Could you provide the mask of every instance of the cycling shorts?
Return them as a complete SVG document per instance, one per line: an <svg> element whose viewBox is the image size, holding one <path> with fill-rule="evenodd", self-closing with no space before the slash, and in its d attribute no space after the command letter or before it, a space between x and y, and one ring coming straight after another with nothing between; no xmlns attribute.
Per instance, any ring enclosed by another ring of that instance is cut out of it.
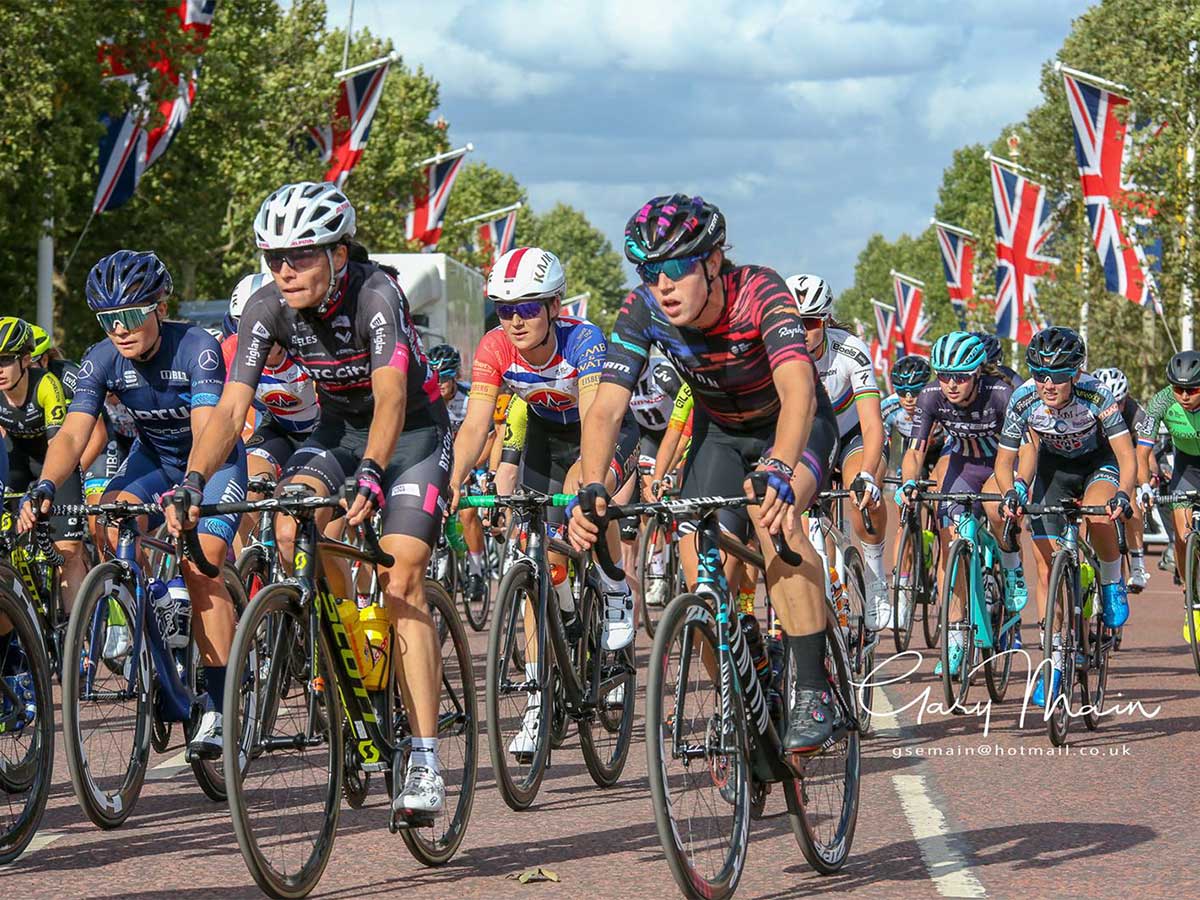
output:
<svg viewBox="0 0 1200 900"><path fill-rule="evenodd" d="M96 500L106 492L108 483L116 474L127 457L130 445L120 440L110 438L103 449L84 472L84 495L89 501Z"/></svg>
<svg viewBox="0 0 1200 900"><path fill-rule="evenodd" d="M580 426L578 422L562 424L551 422L531 412L528 418L523 464L522 483L527 490L549 494L562 491L567 471L580 457ZM621 424L613 459L610 463L617 490L636 474L640 434L636 421L628 411ZM547 524L560 525L565 522L564 510L560 508L547 508Z"/></svg>
<svg viewBox="0 0 1200 900"><path fill-rule="evenodd" d="M385 494L382 535L396 534L414 537L433 547L448 503L452 447L452 433L443 407L441 416L418 412L410 413L393 452L384 469L382 484ZM341 419L325 418L285 464L283 478L304 475L317 479L333 497L340 495L347 479L355 475L366 451L369 427L352 425Z"/></svg>
<svg viewBox="0 0 1200 900"><path fill-rule="evenodd" d="M164 495L178 486L183 480L185 473L183 466L164 463L152 451L135 441L128 455L108 484L106 495L114 495L120 492L131 494L143 503L159 503ZM239 446L235 456L220 467L206 483L203 493L203 504L244 501L246 496L247 471L245 457ZM231 545L240 522L241 515L223 515L202 518L197 525L198 533L212 535ZM150 529L156 528L163 523L162 513L150 517Z"/></svg>
<svg viewBox="0 0 1200 900"><path fill-rule="evenodd" d="M736 432L725 428L709 419L698 406L695 411L692 443L683 471L680 497L687 499L706 497L735 497L744 495L743 481L761 459L770 457L775 438L775 423L771 422L756 430ZM819 414L814 418L808 442L797 468L802 465L812 473L820 490L826 488L838 447L838 427L831 411L826 415ZM742 541L748 540L750 533L749 511L742 509L720 509L718 516L721 527ZM688 528L681 528L681 532L695 531L695 522Z"/></svg>
<svg viewBox="0 0 1200 900"><path fill-rule="evenodd" d="M648 460L651 467L657 457L663 438L666 433L665 429L656 431L639 426L640 435L639 450L641 460Z"/></svg>
<svg viewBox="0 0 1200 900"><path fill-rule="evenodd" d="M283 466L304 443L308 435L287 430L280 426L278 422L269 415L265 415L260 419L253 433L245 442L247 455L258 457L266 460L273 465L276 478L281 474Z"/></svg>
<svg viewBox="0 0 1200 900"><path fill-rule="evenodd" d="M1038 455L1036 477L1030 493L1030 503L1044 505L1060 505L1067 500L1080 500L1089 486L1099 480L1119 485L1119 467L1111 451L1105 446L1102 450L1074 459L1043 452ZM1066 523L1061 515L1032 516L1031 530L1034 540L1055 539L1063 533Z"/></svg>
<svg viewBox="0 0 1200 900"><path fill-rule="evenodd" d="M1168 487L1168 493L1184 491L1200 491L1200 456L1191 455L1176 449L1174 456L1174 465ZM1190 504L1186 503L1172 504L1172 508L1190 508Z"/></svg>
<svg viewBox="0 0 1200 900"><path fill-rule="evenodd" d="M981 493L984 485L996 469L994 460L983 460L947 453L948 459L947 466L940 490L947 493ZM983 514L981 502L975 501L968 505L959 501L939 501L937 511L939 522L942 528L947 528L956 523L960 516L969 511L978 516Z"/></svg>
<svg viewBox="0 0 1200 900"><path fill-rule="evenodd" d="M41 478L42 461L35 460L18 447L9 451L9 473L8 486L16 492L30 486ZM49 528L54 541L78 541L83 539L86 525L86 517L66 516L53 516L48 519ZM55 503L63 505L78 505L83 503L83 483L80 471L76 467L56 490Z"/></svg>

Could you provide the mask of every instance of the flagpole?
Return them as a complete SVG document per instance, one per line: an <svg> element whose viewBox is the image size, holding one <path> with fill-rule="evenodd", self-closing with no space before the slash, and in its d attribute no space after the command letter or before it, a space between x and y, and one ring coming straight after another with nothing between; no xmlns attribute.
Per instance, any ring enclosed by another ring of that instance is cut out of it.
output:
<svg viewBox="0 0 1200 900"><path fill-rule="evenodd" d="M977 239L976 235L968 230L955 226L949 224L939 220L935 217L931 217L930 224L940 227L959 236L973 240Z"/></svg>
<svg viewBox="0 0 1200 900"><path fill-rule="evenodd" d="M349 12L346 33L344 41L342 65L343 70L347 69L354 14L355 0L349 0Z"/></svg>
<svg viewBox="0 0 1200 900"><path fill-rule="evenodd" d="M43 231L38 240L37 249L37 323L49 333L53 335L53 290L52 286L54 241L52 234L53 219L48 217L43 223Z"/></svg>
<svg viewBox="0 0 1200 900"><path fill-rule="evenodd" d="M1193 317L1194 298L1191 281L1192 275L1193 252L1192 248L1195 217L1195 197L1194 186L1196 167L1196 110L1194 100L1189 103L1187 118L1188 135L1185 153L1185 176L1187 180L1187 201L1184 220L1184 274L1181 296L1182 314L1181 321L1181 342L1184 350L1194 349ZM1197 71L1198 43L1193 39L1189 44L1189 75L1194 79Z"/></svg>
<svg viewBox="0 0 1200 900"><path fill-rule="evenodd" d="M469 152L473 151L474 147L472 143L467 143L465 147L441 153L429 158L420 161L414 164L417 168L435 164L462 156Z"/></svg>
<svg viewBox="0 0 1200 900"><path fill-rule="evenodd" d="M341 80L346 77L354 75L377 68L386 64L398 62L401 58L399 51L394 51L387 55L368 62L340 70L334 73L335 80Z"/></svg>
<svg viewBox="0 0 1200 900"><path fill-rule="evenodd" d="M457 224L461 225L496 217L521 209L524 203L519 201L511 205L486 212L460 220Z"/></svg>

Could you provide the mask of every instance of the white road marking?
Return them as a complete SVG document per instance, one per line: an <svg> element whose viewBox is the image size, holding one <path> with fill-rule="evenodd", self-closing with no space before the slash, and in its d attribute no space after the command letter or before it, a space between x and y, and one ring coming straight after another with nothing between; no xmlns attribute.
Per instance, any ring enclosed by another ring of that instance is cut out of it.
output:
<svg viewBox="0 0 1200 900"><path fill-rule="evenodd" d="M924 775L897 775L892 776L893 785L930 877L940 896L956 898L977 898L986 896L986 891L953 841L944 815L934 802L927 787ZM883 691L877 688L874 693L872 706L877 734L897 737L900 733L899 722L894 710Z"/></svg>
<svg viewBox="0 0 1200 900"><path fill-rule="evenodd" d="M186 758L186 750L148 770L145 780L167 780L176 776L185 771L190 771L191 767Z"/></svg>
<svg viewBox="0 0 1200 900"><path fill-rule="evenodd" d="M64 836L64 833L55 831L44 831L36 834L28 845L23 855L27 855L44 848L48 846L60 838Z"/></svg>

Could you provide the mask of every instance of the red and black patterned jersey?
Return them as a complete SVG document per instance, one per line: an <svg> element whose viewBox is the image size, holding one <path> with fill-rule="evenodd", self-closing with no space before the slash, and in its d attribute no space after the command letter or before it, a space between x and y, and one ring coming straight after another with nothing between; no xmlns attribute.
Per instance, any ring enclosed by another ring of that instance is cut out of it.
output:
<svg viewBox="0 0 1200 900"><path fill-rule="evenodd" d="M684 381L690 385L696 402L711 420L735 430L751 430L777 418L781 406L772 377L772 370L785 363L797 361L813 364L805 343L805 330L794 298L783 280L773 269L744 265L721 274L726 301L720 320L705 330L671 325L647 286L638 286L627 296L617 316L602 375L602 382L614 383L633 391L648 361L651 344L655 344L667 355ZM820 404L829 406L828 397L817 383Z"/></svg>

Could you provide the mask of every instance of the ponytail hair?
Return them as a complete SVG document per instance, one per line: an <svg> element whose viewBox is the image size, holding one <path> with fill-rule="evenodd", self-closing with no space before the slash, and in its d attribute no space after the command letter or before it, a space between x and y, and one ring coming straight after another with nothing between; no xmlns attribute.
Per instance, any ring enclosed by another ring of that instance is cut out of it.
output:
<svg viewBox="0 0 1200 900"><path fill-rule="evenodd" d="M372 263L367 250L364 245L351 239L346 239L343 242L348 249L348 261L364 264L368 264ZM381 263L375 263L379 268L394 279L399 280L399 271L393 266Z"/></svg>

